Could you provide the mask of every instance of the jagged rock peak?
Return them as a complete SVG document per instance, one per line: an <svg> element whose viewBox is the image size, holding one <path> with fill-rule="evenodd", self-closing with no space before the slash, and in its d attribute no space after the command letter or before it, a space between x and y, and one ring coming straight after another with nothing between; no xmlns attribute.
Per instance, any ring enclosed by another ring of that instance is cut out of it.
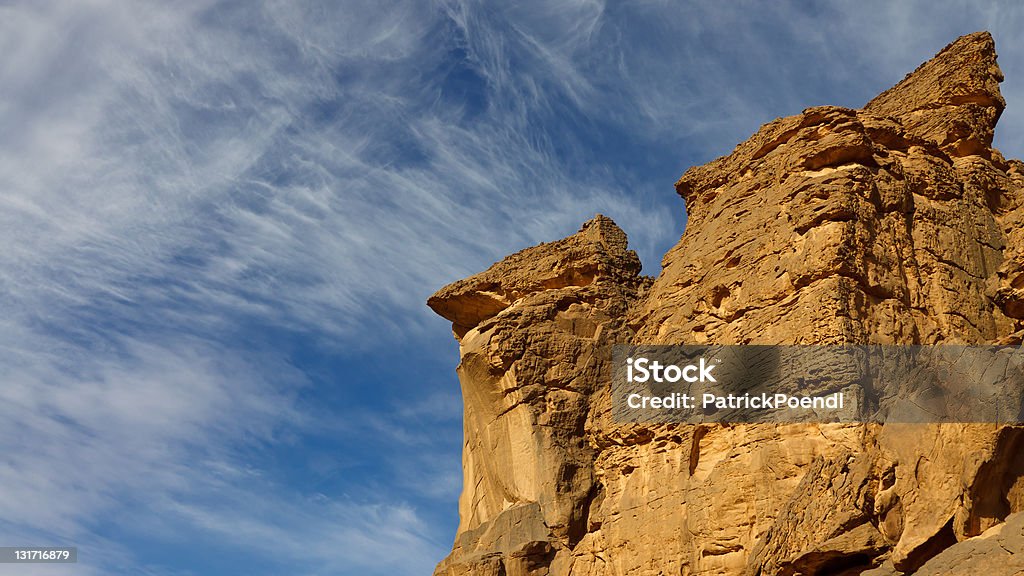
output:
<svg viewBox="0 0 1024 576"><path fill-rule="evenodd" d="M469 330L500 313L524 296L545 290L573 286L584 286L601 281L630 282L639 275L641 264L637 254L628 248L627 236L610 218L599 214L583 225L578 232L564 239L531 247L506 257L483 272L453 283L443 288L430 297L428 304L435 312L452 322L456 335L460 337Z"/></svg>
<svg viewBox="0 0 1024 576"><path fill-rule="evenodd" d="M1021 281L1014 285L1022 261L1017 223L1021 201L1021 169L990 147L993 127L1005 104L997 88L1001 78L992 37L984 32L963 36L861 110L822 105L767 124L728 155L685 171L676 188L686 201L688 224L683 240L666 257L643 316L641 336L661 341L684 341L833 342L928 343L943 341L987 342L1018 339L1015 319L1023 315ZM833 316L844 320L825 328L820 301L836 304ZM819 291L803 309L796 304L807 291ZM836 294L859 294L860 302L835 300ZM817 333L792 327L819 324ZM934 290L934 286L956 284L958 289ZM956 224L965 216L979 225Z"/></svg>
<svg viewBox="0 0 1024 576"><path fill-rule="evenodd" d="M1004 77L998 65L994 41L989 32L976 32L957 39L894 86L870 101L865 107L867 111L897 119L909 132L937 143L954 156L983 153L992 143L993 132L999 117L1006 105L998 86Z"/></svg>
<svg viewBox="0 0 1024 576"><path fill-rule="evenodd" d="M594 218L582 225L578 233L594 239L608 247L624 253L627 249L628 242L626 233L610 218L601 214L597 214Z"/></svg>

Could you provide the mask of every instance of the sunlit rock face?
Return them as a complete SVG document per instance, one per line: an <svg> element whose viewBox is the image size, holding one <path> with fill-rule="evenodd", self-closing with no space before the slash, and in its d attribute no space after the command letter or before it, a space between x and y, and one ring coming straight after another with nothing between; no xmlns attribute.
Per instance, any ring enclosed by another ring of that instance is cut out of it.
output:
<svg viewBox="0 0 1024 576"><path fill-rule="evenodd" d="M452 554L438 566L435 575L518 575L631 576L695 574L969 574L971 561L990 574L1017 574L1002 542L1023 543L1019 513L1024 507L1024 429L991 424L899 425L646 425L614 423L610 416L610 348L615 344L863 344L1022 343L1024 319L1024 162L1004 159L991 145L996 122L1005 105L997 86L1002 79L989 33L964 36L860 110L822 106L767 124L729 155L687 171L676 185L686 203L688 225L679 243L665 255L658 279L645 278L622 230L600 215L571 237L515 253L484 272L441 289L428 304L452 323L462 358L458 371L465 405L464 487L460 503L460 526Z"/></svg>

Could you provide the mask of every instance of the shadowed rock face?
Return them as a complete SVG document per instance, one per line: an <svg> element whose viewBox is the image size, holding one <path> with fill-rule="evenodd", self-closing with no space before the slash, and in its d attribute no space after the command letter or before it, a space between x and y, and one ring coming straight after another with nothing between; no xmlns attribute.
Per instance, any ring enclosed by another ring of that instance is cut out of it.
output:
<svg viewBox="0 0 1024 576"><path fill-rule="evenodd" d="M600 215L571 237L515 253L482 273L439 290L428 305L452 322L463 359L458 370L465 404L464 482L458 535L451 555L437 567L436 575L868 574L945 573L982 554L998 566L1001 540L1020 541L1019 526L1003 520L1024 509L1024 429L991 425L619 425L610 420L610 347L617 343L897 344L982 343L1020 344L1024 327L1024 163L1006 160L991 146L993 130L1004 105L993 40L986 32L960 38L861 110L822 106L767 124L729 155L687 171L676 185L687 204L688 226L678 245L668 252L657 280L639 277L640 263L616 225Z"/></svg>

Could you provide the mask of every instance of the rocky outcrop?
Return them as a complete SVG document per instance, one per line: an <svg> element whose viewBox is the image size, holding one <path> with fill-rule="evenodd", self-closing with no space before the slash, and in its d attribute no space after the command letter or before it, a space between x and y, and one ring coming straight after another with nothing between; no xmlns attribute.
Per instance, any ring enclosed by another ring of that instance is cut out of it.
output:
<svg viewBox="0 0 1024 576"><path fill-rule="evenodd" d="M463 388L465 410L464 487L460 500L460 529L452 556L438 569L441 574L531 574L564 561L587 532L591 506L598 491L593 465L597 452L584 430L601 382L606 382L608 347L626 339L624 318L649 283L640 277L640 258L627 248L626 236L609 218L598 216L569 238L525 250L511 256L482 273L444 288L427 302L435 311L452 321L462 357L458 372Z"/></svg>
<svg viewBox="0 0 1024 576"><path fill-rule="evenodd" d="M1021 343L1024 322L1024 163L1005 160L990 144L1004 103L992 37L982 32L962 37L861 110L822 106L767 124L729 155L687 171L677 184L689 217L684 237L665 257L657 280L644 278L623 232L600 215L569 238L521 251L480 274L441 289L428 304L452 323L462 358L458 371L465 405L464 489L460 502L460 527L452 553L434 572L443 575L860 574L952 573L973 562L991 562L993 575L1015 564L1001 557L1021 553L1017 512L1024 511L1024 429L990 424L643 425L614 423L610 416L610 347L616 343L839 344Z"/></svg>
<svg viewBox="0 0 1024 576"><path fill-rule="evenodd" d="M1005 522L992 527L979 536L954 545L927 561L916 574L916 576L971 576L979 574L1024 574L1024 513L1016 513L1006 518Z"/></svg>

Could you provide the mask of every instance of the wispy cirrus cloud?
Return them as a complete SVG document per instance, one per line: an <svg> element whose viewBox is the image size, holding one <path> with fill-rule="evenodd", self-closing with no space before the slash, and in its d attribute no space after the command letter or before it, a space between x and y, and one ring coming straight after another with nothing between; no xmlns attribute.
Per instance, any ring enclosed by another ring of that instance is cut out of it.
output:
<svg viewBox="0 0 1024 576"><path fill-rule="evenodd" d="M596 206L622 211L627 219L647 219L620 196L615 184L575 179L557 167L556 152L521 109L463 123L466 106L502 107L492 96L450 96L448 84L479 84L476 67L443 71L462 41L441 35L450 25L443 15L404 4L371 11L357 3L340 8L296 9L273 4L258 9L193 3L184 9L152 6L142 9L111 3L101 17L98 7L12 10L10 36L52 37L56 42L20 59L38 63L35 71L14 71L27 86L46 86L47 104L30 95L7 112L25 128L5 139L4 187L13 191L6 203L5 232L17 248L3 259L13 273L4 277L11 300L87 305L96 294L110 305L164 303L233 310L344 332L380 306L419 310L430 289L469 271L460 262L486 263L497 252L570 232ZM91 46L84 71L68 52L77 40ZM75 90L59 89L68 73ZM669 219L650 214L650 219L667 227ZM341 25L329 32L324 22ZM71 32L58 41L61 28Z"/></svg>
<svg viewBox="0 0 1024 576"><path fill-rule="evenodd" d="M432 508L453 509L458 482L458 409L453 378L433 356L455 354L441 343L446 328L421 303L436 287L483 268L509 251L571 233L596 211L612 215L631 236L650 273L685 221L670 184L686 167L724 153L764 122L815 104L860 105L961 33L990 27L999 44L1009 105L997 138L1005 153L1019 157L1024 146L1024 54L1014 40L1023 12L1008 2L969 12L955 2L834 6L579 1L494 4L464 1L225 2L135 3L96 0L88 3L26 2L0 5L0 272L0 449L17 456L0 462L0 539L78 542L85 556L79 572L162 574L224 573L210 558L225 554L266 559L268 541L296 573L388 574L426 572L451 543ZM198 544L211 547L191 561L167 557Z"/></svg>

